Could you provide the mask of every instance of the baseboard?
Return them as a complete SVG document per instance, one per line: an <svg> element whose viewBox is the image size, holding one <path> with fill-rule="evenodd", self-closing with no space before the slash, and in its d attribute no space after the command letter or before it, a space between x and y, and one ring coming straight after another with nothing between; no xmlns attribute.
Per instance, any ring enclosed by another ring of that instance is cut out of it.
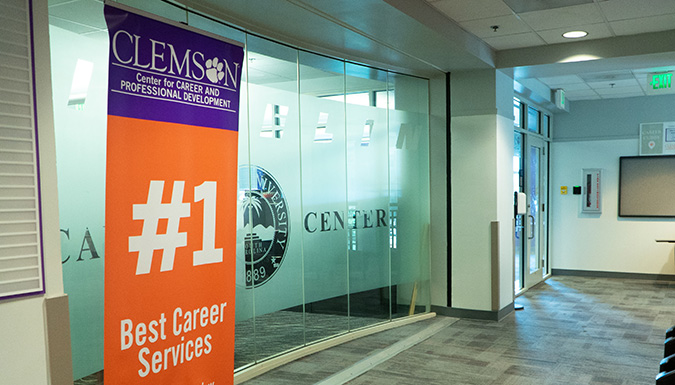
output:
<svg viewBox="0 0 675 385"><path fill-rule="evenodd" d="M578 276L585 277L608 278L634 279L658 281L675 281L675 275L665 274L632 273L630 272L615 272L607 271L585 270L561 269L553 268L552 271L552 275L565 276Z"/></svg>
<svg viewBox="0 0 675 385"><path fill-rule="evenodd" d="M514 303L511 303L498 311L491 311L467 309L459 308L438 306L432 305L431 307L431 311L437 314L450 317L481 320L500 321L514 311Z"/></svg>

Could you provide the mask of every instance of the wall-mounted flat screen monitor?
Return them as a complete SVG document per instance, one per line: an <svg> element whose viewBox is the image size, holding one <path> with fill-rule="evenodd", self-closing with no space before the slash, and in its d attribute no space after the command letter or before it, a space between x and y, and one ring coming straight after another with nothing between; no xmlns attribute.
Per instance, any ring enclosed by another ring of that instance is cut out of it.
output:
<svg viewBox="0 0 675 385"><path fill-rule="evenodd" d="M620 157L619 200L619 208L618 212L620 217L675 217L675 156L633 156L629 157Z"/></svg>

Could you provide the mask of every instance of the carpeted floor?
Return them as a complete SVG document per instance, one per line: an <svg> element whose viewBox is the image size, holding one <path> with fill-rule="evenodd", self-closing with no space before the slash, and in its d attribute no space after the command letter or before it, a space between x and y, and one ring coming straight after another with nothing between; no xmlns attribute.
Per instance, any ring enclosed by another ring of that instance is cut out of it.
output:
<svg viewBox="0 0 675 385"><path fill-rule="evenodd" d="M560 385L605 384L614 385L653 384L663 352L664 332L675 323L675 283L623 279L568 277L553 277L516 300L524 309L508 316L500 322L461 319L431 337L348 382L352 384L393 384L419 385L439 384ZM274 370L247 382L251 385L313 384L371 355L400 336L412 334L422 325L416 324L366 337L304 358ZM439 319L424 321L429 326Z"/></svg>
<svg viewBox="0 0 675 385"><path fill-rule="evenodd" d="M373 367L347 383L362 385L387 384L530 385L580 385L589 384L620 385L653 383L663 351L664 331L675 323L675 282L642 280L556 276L530 290L515 301L525 309L511 314L499 322L461 319L437 332L433 336ZM340 371L349 371L353 364L365 361L379 352L442 321L439 317L358 339L306 357L271 371L249 381L247 385L291 385L314 384ZM344 331L348 327L344 316L308 315L307 328L303 334L301 313L283 312L257 318L255 334L251 325L238 324L236 355L237 367L267 355L278 353L283 346L297 347L298 342ZM75 384L96 384L95 377L93 382L80 381ZM255 344L251 338L256 335L261 343ZM362 322L376 323L376 319L366 319ZM354 319L351 328L358 327ZM260 341L262 335L270 341Z"/></svg>

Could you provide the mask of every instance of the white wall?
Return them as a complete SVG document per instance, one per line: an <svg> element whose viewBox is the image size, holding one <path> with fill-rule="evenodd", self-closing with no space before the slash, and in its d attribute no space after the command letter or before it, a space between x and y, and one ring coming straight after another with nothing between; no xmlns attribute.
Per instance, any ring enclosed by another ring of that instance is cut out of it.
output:
<svg viewBox="0 0 675 385"><path fill-rule="evenodd" d="M619 156L638 155L638 139L616 139L618 140L594 141L557 142L552 144L551 155L551 240L552 268L563 269L659 274L675 274L673 244L655 243L655 239L675 239L675 219L638 218L618 218L618 208ZM572 195L572 186L581 184L582 168L599 168L603 169L601 190L602 198L602 214L581 214L581 195ZM560 186L568 186L568 195L561 195Z"/></svg>
<svg viewBox="0 0 675 385"><path fill-rule="evenodd" d="M0 349L0 384L47 384L46 352L44 326L43 299L42 295L27 299L7 300L0 302L0 339L2 347Z"/></svg>
<svg viewBox="0 0 675 385"><path fill-rule="evenodd" d="M451 190L452 222L451 246L452 252L452 307L457 308L491 311L491 245L490 222L496 220L497 211L496 132L496 115L457 116L451 119L452 135L451 149L452 169L452 186Z"/></svg>
<svg viewBox="0 0 675 385"><path fill-rule="evenodd" d="M498 115L452 117L452 243L452 308L492 311L492 269L498 269L499 287L499 310L513 301L513 230L512 226L513 210L512 162L513 156L513 131L512 120ZM491 249L492 235L490 225L494 221L499 221L499 266L492 266Z"/></svg>
<svg viewBox="0 0 675 385"><path fill-rule="evenodd" d="M675 103L675 94L668 95L611 99L570 102L570 112L556 114L554 120L553 141L594 140L638 138L639 123L675 121L675 111L673 107Z"/></svg>
<svg viewBox="0 0 675 385"><path fill-rule="evenodd" d="M675 274L673 245L654 242L658 238L675 239L675 219L639 218L618 218L618 184L619 156L638 156L638 141L639 123L675 120L675 111L672 107L675 97L671 96L649 97L590 101L572 103L570 114L560 114L555 117L554 141L551 150L551 221L550 246L553 269L562 269L657 274ZM581 168L602 168L602 214L581 214L580 195L572 195L572 186L581 184ZM568 195L561 195L560 186L568 186Z"/></svg>
<svg viewBox="0 0 675 385"><path fill-rule="evenodd" d="M487 311L501 310L513 302L513 182L512 173L513 151L513 120L512 116L513 80L506 74L492 70L452 73L451 81L452 103L451 134L451 232L451 268L452 300L451 304L453 308ZM498 260L493 265L491 222L499 222L499 242L497 246Z"/></svg>

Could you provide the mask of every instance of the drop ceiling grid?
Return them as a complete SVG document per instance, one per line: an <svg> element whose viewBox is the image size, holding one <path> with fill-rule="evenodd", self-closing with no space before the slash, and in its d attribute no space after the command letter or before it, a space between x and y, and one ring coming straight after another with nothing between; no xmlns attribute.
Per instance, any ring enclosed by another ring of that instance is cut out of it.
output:
<svg viewBox="0 0 675 385"><path fill-rule="evenodd" d="M631 35L643 33L665 31L675 28L675 13L668 14L614 21L611 21L610 24L615 31L617 35Z"/></svg>
<svg viewBox="0 0 675 385"><path fill-rule="evenodd" d="M608 21L612 22L616 21L666 15L671 14L675 14L675 0L610 0L611 1L600 2L599 5Z"/></svg>
<svg viewBox="0 0 675 385"><path fill-rule="evenodd" d="M601 38L613 36L610 28L606 23L600 9L595 3L585 4L553 9L535 11L518 14L509 8L503 0L478 0L478 4L474 2L451 0L427 0L433 6L460 25L464 29L482 39L496 50L561 43L566 41L561 34L571 29L589 28L592 38ZM492 26L500 26L496 31Z"/></svg>
<svg viewBox="0 0 675 385"><path fill-rule="evenodd" d="M464 29L482 39L501 36L504 36L527 33L533 30L514 14L486 19L479 19L462 22L461 25ZM498 26L496 31L491 27Z"/></svg>
<svg viewBox="0 0 675 385"><path fill-rule="evenodd" d="M574 29L582 29L589 32L587 40L642 33L669 30L675 26L675 0L597 0L591 3L520 13L513 12L503 0L425 0L447 17L458 23L461 27L480 38L497 50L570 42L562 37L562 33ZM492 30L495 25L500 27L497 31Z"/></svg>
<svg viewBox="0 0 675 385"><path fill-rule="evenodd" d="M529 12L519 14L520 18L536 31L541 31L560 28L577 27L589 24L594 24L603 23L604 20L599 8L594 4L585 4L568 7Z"/></svg>
<svg viewBox="0 0 675 385"><path fill-rule="evenodd" d="M488 19L503 16L514 15L513 11L501 0L426 0L434 7L451 19L458 23L481 19Z"/></svg>
<svg viewBox="0 0 675 385"><path fill-rule="evenodd" d="M567 75L558 77L540 78L540 81L552 89L556 89L561 88L565 90L566 96L569 100L587 100L605 98L627 97L634 96L642 96L646 95L641 76L637 76L631 71L617 71L612 72L588 75L590 77L585 80L580 76L574 75ZM644 74L644 81L646 84L646 74Z"/></svg>
<svg viewBox="0 0 675 385"><path fill-rule="evenodd" d="M529 32L513 35L489 37L483 39L483 41L495 49L498 50L516 48L523 48L528 47L541 46L546 44L544 40L540 36L533 32Z"/></svg>
<svg viewBox="0 0 675 385"><path fill-rule="evenodd" d="M460 25L464 29L482 39L496 50L528 47L571 42L561 36L564 32L575 29L581 29L589 32L588 40L643 33L669 30L675 28L675 0L596 0L591 3L519 13L514 12L503 0L426 0L433 6ZM603 74L607 79L587 81L578 76L566 76L537 79L553 89L564 88L569 100L580 100L649 95L647 73L672 70L675 68L630 70ZM496 31L491 26L500 26Z"/></svg>
<svg viewBox="0 0 675 385"><path fill-rule="evenodd" d="M644 92L638 87L617 87L609 89L611 88L596 89L595 91L603 98L621 97L640 96L645 96Z"/></svg>
<svg viewBox="0 0 675 385"><path fill-rule="evenodd" d="M594 100L601 99L600 95L598 95L596 91L592 90L581 90L577 91L566 91L565 94L567 99L572 101L579 100Z"/></svg>
<svg viewBox="0 0 675 385"><path fill-rule="evenodd" d="M595 24L580 25L574 26L570 26L546 30L537 31L537 32L547 44L556 44L569 42L569 39L564 38L562 34L574 29L580 29L589 33L587 40L606 38L612 37L612 31L606 23L597 23Z"/></svg>

